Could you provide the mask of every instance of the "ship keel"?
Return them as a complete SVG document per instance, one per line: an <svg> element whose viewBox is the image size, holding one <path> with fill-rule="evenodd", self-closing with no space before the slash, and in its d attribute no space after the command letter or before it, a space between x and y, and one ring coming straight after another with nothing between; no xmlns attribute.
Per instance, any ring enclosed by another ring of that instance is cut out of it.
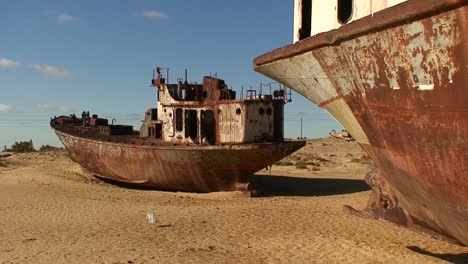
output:
<svg viewBox="0 0 468 264"><path fill-rule="evenodd" d="M367 219L380 220L386 221L412 230L442 240L461 245L464 245L448 235L443 234L443 230L434 230L426 225L426 226L419 225L424 222L418 221L405 210L393 192L387 181L378 168L374 167L370 172L366 174L365 179L366 183L372 188L366 207L360 210L356 209L349 205L344 205L343 210L348 213L355 216Z"/></svg>

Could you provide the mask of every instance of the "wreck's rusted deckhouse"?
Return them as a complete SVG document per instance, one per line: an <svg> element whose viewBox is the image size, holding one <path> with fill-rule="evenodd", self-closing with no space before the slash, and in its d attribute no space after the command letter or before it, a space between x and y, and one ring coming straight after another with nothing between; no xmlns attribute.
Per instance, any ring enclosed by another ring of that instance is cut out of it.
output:
<svg viewBox="0 0 468 264"><path fill-rule="evenodd" d="M177 84L166 84L166 79L162 77L161 68L156 68L152 85L157 88L157 108L150 109L146 112L145 119L140 130L140 136L158 139L176 144L223 144L283 141L284 105L289 99L283 88L272 94L257 94L257 90L246 90L246 99L236 99L236 92L228 88L224 81L215 77L205 76L202 84L190 83L179 80Z"/></svg>

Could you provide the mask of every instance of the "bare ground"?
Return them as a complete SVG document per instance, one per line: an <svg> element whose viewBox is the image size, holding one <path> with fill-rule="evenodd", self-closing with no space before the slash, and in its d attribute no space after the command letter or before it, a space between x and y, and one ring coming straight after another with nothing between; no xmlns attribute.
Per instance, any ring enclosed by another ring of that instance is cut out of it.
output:
<svg viewBox="0 0 468 264"><path fill-rule="evenodd" d="M345 203L358 208L364 208L370 191L362 179L372 163L356 143L330 139L310 140L306 147L279 163L286 166L274 165L271 171L261 171L252 180L263 187L263 198L246 198L236 192L202 194L168 192L116 186L96 179L67 158L63 151L20 154L0 158L0 263L442 263L447 262L468 263L468 248L446 243L385 222L358 218L345 213L342 208ZM157 224L149 224L145 215L153 210L159 219Z"/></svg>

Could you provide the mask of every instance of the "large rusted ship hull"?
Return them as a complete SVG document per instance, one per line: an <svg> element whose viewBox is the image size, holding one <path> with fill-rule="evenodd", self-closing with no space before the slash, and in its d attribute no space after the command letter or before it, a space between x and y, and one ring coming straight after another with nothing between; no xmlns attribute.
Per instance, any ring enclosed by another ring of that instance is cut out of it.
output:
<svg viewBox="0 0 468 264"><path fill-rule="evenodd" d="M290 141L267 143L249 143L233 145L214 145L208 146L194 145L190 146L182 145L175 146L169 145L154 146L150 145L137 145L90 139L68 134L55 129L56 133L66 148L71 159L90 171L102 177L118 181L173 190L204 192L240 190L246 190L250 175L270 165L274 162L281 159L305 145L305 141Z"/></svg>
<svg viewBox="0 0 468 264"><path fill-rule="evenodd" d="M468 246L468 178L466 166L467 149L465 140L467 136L468 110L466 101L468 97L468 1L431 1L409 1L358 20L350 24L260 56L254 60L255 70L289 86L326 110L339 121L371 156L378 168L367 176L366 181L373 186L374 192L365 211L358 211L348 208L353 214L387 220L419 230L437 233Z"/></svg>

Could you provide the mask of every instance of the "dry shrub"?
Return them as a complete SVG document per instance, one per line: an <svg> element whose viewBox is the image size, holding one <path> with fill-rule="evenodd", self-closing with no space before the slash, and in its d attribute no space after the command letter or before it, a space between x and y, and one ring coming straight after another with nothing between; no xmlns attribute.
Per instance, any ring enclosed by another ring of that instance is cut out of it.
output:
<svg viewBox="0 0 468 264"><path fill-rule="evenodd" d="M370 157L366 155L363 155L359 158L353 158L349 161L354 162L364 164L370 165L374 163L373 162L370 158Z"/></svg>
<svg viewBox="0 0 468 264"><path fill-rule="evenodd" d="M321 162L332 162L332 161L326 158L320 157L322 156L318 156L316 157L315 158L315 159Z"/></svg>
<svg viewBox="0 0 468 264"><path fill-rule="evenodd" d="M309 165L319 167L321 166L319 162L310 160L308 161L304 164Z"/></svg>
<svg viewBox="0 0 468 264"><path fill-rule="evenodd" d="M278 161L276 165L281 166L290 166L294 165L293 162L289 161L290 160L286 160L284 161Z"/></svg>
<svg viewBox="0 0 468 264"><path fill-rule="evenodd" d="M306 165L305 161L298 161L294 163L296 164L294 165Z"/></svg>
<svg viewBox="0 0 468 264"><path fill-rule="evenodd" d="M307 165L303 163L298 163L300 164L296 164L296 169L307 169Z"/></svg>
<svg viewBox="0 0 468 264"><path fill-rule="evenodd" d="M32 140L28 141L24 141L16 142L11 146L11 152L18 152L22 153L27 152L33 152L35 151Z"/></svg>
<svg viewBox="0 0 468 264"><path fill-rule="evenodd" d="M290 158L292 158L292 160L296 160L297 161L302 159L303 158L299 155L294 155Z"/></svg>
<svg viewBox="0 0 468 264"><path fill-rule="evenodd" d="M43 152L41 151L52 151L60 149L58 148L53 146L47 145L42 145L39 150L39 151Z"/></svg>
<svg viewBox="0 0 468 264"><path fill-rule="evenodd" d="M373 164L373 162L370 157L364 154L364 155L361 156L360 161L361 163L366 164Z"/></svg>

